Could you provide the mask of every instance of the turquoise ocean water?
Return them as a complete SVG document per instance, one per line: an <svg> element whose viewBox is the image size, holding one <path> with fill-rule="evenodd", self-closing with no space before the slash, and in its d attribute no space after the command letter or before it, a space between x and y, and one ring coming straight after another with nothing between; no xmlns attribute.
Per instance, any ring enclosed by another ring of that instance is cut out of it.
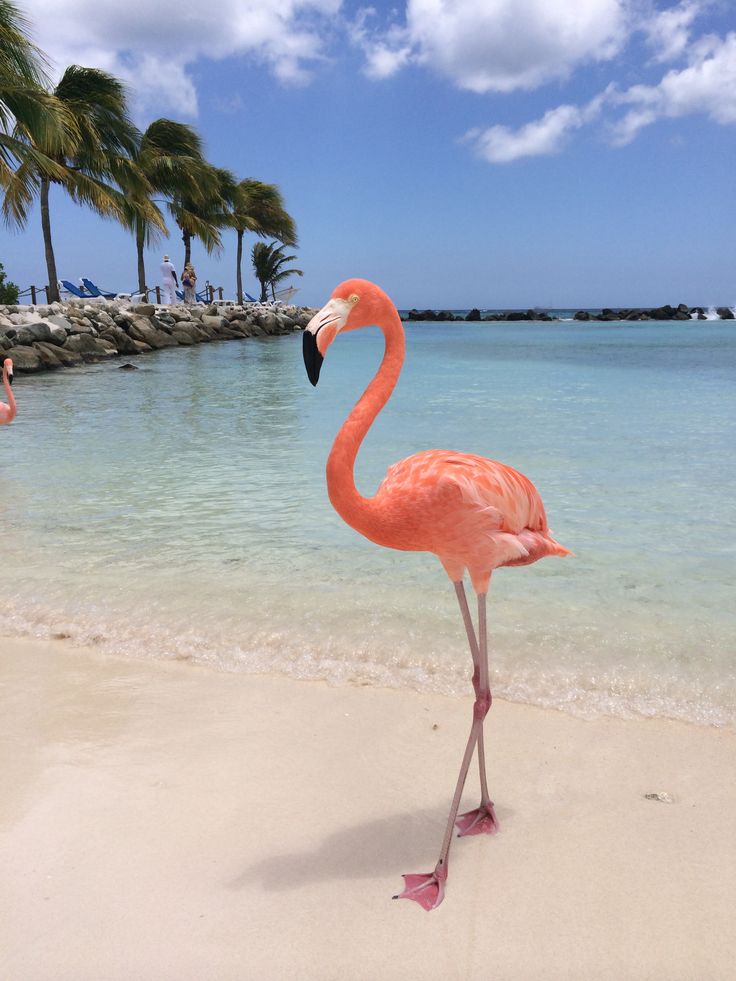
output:
<svg viewBox="0 0 736 981"><path fill-rule="evenodd" d="M380 361L382 336L373 328L341 337L331 348L316 390L305 379L299 335L183 348L138 359L138 372L121 372L117 362L37 377L17 376L18 419L0 430L0 508L3 587L0 635L68 636L124 655L191 660L224 669L469 694L469 658L451 584L433 556L385 551L360 538L332 512L325 492L324 465L333 436ZM369 434L358 459L358 486L371 494L391 463L422 448L441 447L482 454L521 469L535 482L545 502L553 533L577 555L495 574L489 602L491 677L496 695L584 714L655 715L723 725L736 721L736 461L736 326L710 321L679 324L407 324L407 361L397 391Z"/></svg>

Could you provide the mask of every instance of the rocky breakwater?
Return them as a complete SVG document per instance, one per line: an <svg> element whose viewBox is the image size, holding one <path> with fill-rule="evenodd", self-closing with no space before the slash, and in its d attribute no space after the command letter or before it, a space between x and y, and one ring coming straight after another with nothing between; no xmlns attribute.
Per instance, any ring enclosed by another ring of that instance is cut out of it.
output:
<svg viewBox="0 0 736 981"><path fill-rule="evenodd" d="M228 306L188 307L182 306L159 308L151 304L126 305L118 302L80 303L56 303L46 306L0 306L0 359L11 356L16 372L39 372L124 356L138 355L169 347L186 346L213 341L288 334L305 326L315 311L304 307L282 306L277 308Z"/></svg>

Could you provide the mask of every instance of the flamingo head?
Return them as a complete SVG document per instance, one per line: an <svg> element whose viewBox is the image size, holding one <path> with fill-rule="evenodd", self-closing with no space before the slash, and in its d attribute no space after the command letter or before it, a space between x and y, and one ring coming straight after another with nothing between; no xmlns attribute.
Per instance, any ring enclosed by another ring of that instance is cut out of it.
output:
<svg viewBox="0 0 736 981"><path fill-rule="evenodd" d="M368 281L360 279L349 279L342 283L334 290L330 299L310 321L304 330L303 341L303 354L308 377L312 385L316 385L327 349L339 333L378 323L385 317L387 303L392 310L394 305L381 289Z"/></svg>
<svg viewBox="0 0 736 981"><path fill-rule="evenodd" d="M10 384L11 386L13 382L13 364L12 359L6 358L3 363L3 370L4 376Z"/></svg>

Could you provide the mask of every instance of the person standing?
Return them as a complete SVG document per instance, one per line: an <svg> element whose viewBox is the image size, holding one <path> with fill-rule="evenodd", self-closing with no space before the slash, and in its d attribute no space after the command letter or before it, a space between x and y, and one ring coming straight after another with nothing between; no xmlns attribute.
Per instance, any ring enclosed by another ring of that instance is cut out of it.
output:
<svg viewBox="0 0 736 981"><path fill-rule="evenodd" d="M187 305L194 305L196 302L196 282L197 278L194 268L191 263L187 263L184 268L181 279L184 290L184 303Z"/></svg>
<svg viewBox="0 0 736 981"><path fill-rule="evenodd" d="M162 263L160 267L162 290L162 303L170 305L176 304L177 300L175 289L178 285L178 280L174 265L169 260L169 255L164 255Z"/></svg>

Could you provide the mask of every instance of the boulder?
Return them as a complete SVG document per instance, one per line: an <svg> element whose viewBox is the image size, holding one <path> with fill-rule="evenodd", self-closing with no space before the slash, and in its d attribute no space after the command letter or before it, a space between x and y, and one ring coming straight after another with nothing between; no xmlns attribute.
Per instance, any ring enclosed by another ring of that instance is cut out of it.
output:
<svg viewBox="0 0 736 981"><path fill-rule="evenodd" d="M64 329L67 334L71 332L72 325L70 321L67 317L57 314L51 314L45 318L48 323Z"/></svg>
<svg viewBox="0 0 736 981"><path fill-rule="evenodd" d="M71 367L78 365L82 363L82 355L77 352L48 343L44 342L38 342L33 346L40 352L45 351L50 355L54 357L60 366Z"/></svg>
<svg viewBox="0 0 736 981"><path fill-rule="evenodd" d="M65 350L71 350L79 353L85 361L109 357L117 354L117 350L108 342L87 334L76 334L69 337L65 346Z"/></svg>
<svg viewBox="0 0 736 981"><path fill-rule="evenodd" d="M37 323L29 323L18 328L18 342L24 345L29 345L36 341L49 341L51 337L51 331L49 325L44 323L39 322Z"/></svg>
<svg viewBox="0 0 736 981"><path fill-rule="evenodd" d="M17 345L12 350L12 358L15 370L22 372L33 372L41 370L43 364L39 352L33 346Z"/></svg>
<svg viewBox="0 0 736 981"><path fill-rule="evenodd" d="M226 318L221 316L207 313L202 316L203 326L214 329L219 332L220 329L228 326L228 322Z"/></svg>
<svg viewBox="0 0 736 981"><path fill-rule="evenodd" d="M133 339L123 330L119 326L114 326L106 329L100 336L100 339L106 341L110 344L121 354L137 354L138 350Z"/></svg>
<svg viewBox="0 0 736 981"><path fill-rule="evenodd" d="M58 346L64 346L68 335L66 330L61 326L53 325L55 326L50 327L50 342Z"/></svg>
<svg viewBox="0 0 736 981"><path fill-rule="evenodd" d="M55 352L61 350L47 342L38 342L32 346L38 353L43 367L48 370L62 368L62 362L58 357Z"/></svg>
<svg viewBox="0 0 736 981"><path fill-rule="evenodd" d="M480 312L478 308L472 308L469 312L465 318L466 321L471 322L476 322L481 320Z"/></svg>
<svg viewBox="0 0 736 981"><path fill-rule="evenodd" d="M177 327L172 330L171 336L178 344L186 346L197 343L193 336L188 332L180 329Z"/></svg>
<svg viewBox="0 0 736 981"><path fill-rule="evenodd" d="M719 317L724 320L731 320L736 319L734 313L730 308L725 307L721 307L716 309Z"/></svg>
<svg viewBox="0 0 736 981"><path fill-rule="evenodd" d="M153 304L136 304L130 308L133 313L148 317L153 316L156 308Z"/></svg>

